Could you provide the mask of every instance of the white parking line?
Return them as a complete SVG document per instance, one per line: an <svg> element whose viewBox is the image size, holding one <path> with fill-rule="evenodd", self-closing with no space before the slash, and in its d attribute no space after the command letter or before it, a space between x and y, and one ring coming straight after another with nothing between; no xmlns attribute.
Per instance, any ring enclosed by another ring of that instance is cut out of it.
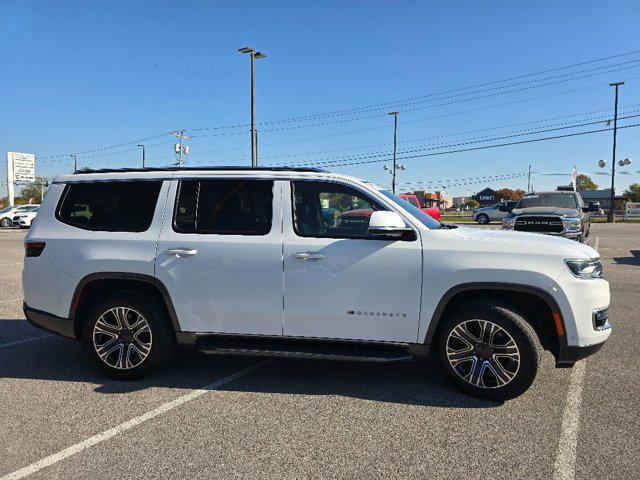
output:
<svg viewBox="0 0 640 480"><path fill-rule="evenodd" d="M266 360L218 380L200 389L195 390L176 399L109 429L86 439L78 443L11 473L1 476L0 480L17 480L37 472L102 442L188 402L242 377L253 371L266 365L270 361Z"/></svg>
<svg viewBox="0 0 640 480"><path fill-rule="evenodd" d="M595 242L593 248L597 251L598 251L599 243L599 237L596 237Z"/></svg>
<svg viewBox="0 0 640 480"><path fill-rule="evenodd" d="M26 343L42 339L47 338L54 336L53 334L48 334L46 335L42 335L37 337L20 340L6 343L0 344L0 348L8 347L11 346L19 344Z"/></svg>
<svg viewBox="0 0 640 480"><path fill-rule="evenodd" d="M572 370L568 394L563 416L557 454L554 469L553 480L573 480L575 476L575 470L579 425L580 410L584 380L586 369L586 359L576 363Z"/></svg>

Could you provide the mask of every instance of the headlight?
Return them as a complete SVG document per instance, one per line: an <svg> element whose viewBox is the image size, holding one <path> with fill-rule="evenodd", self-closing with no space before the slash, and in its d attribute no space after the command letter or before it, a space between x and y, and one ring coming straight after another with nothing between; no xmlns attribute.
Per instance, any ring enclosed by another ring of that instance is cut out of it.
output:
<svg viewBox="0 0 640 480"><path fill-rule="evenodd" d="M515 217L511 218L506 218L506 216L503 220L502 227L502 229L513 229L515 224Z"/></svg>
<svg viewBox="0 0 640 480"><path fill-rule="evenodd" d="M591 278L602 278L602 266L599 258L597 259L582 259L578 260L570 259L565 260L566 265L575 277L586 279Z"/></svg>
<svg viewBox="0 0 640 480"><path fill-rule="evenodd" d="M581 222L580 218L564 218L563 221L565 227L568 227L574 229L580 229L581 227Z"/></svg>

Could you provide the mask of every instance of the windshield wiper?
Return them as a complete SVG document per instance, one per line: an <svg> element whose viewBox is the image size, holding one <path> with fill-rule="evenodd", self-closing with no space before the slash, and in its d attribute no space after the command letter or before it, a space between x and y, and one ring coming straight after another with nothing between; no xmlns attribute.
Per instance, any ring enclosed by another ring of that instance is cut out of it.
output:
<svg viewBox="0 0 640 480"><path fill-rule="evenodd" d="M455 229L459 227L457 225L447 224L440 222L440 225L435 229Z"/></svg>

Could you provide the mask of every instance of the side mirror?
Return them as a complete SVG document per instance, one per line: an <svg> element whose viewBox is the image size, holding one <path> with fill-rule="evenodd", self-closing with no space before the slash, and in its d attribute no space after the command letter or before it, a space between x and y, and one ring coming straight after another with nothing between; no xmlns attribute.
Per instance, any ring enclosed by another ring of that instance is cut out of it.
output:
<svg viewBox="0 0 640 480"><path fill-rule="evenodd" d="M371 215L369 222L368 231L369 235L400 238L413 231L412 229L407 227L403 219L398 213L387 211L374 211Z"/></svg>
<svg viewBox="0 0 640 480"><path fill-rule="evenodd" d="M586 212L599 212L600 210L600 203L598 202L589 202L589 204L587 207L583 207L583 211Z"/></svg>

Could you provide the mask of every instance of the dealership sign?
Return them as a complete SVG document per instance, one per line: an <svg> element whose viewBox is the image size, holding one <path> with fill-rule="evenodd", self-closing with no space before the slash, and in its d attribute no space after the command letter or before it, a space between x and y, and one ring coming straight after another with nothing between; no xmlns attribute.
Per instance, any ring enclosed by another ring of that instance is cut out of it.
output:
<svg viewBox="0 0 640 480"><path fill-rule="evenodd" d="M13 182L35 182L35 154L16 152L8 152L8 179L13 178Z"/></svg>

